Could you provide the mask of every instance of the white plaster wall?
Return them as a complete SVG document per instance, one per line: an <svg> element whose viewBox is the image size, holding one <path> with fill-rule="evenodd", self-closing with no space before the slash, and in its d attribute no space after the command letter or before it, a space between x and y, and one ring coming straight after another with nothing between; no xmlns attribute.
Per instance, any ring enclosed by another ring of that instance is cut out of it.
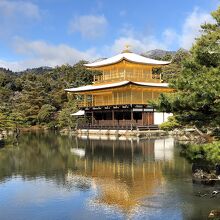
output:
<svg viewBox="0 0 220 220"><path fill-rule="evenodd" d="M171 113L166 113L158 112L154 112L154 123L155 125L159 125L168 120L168 117L174 115Z"/></svg>
<svg viewBox="0 0 220 220"><path fill-rule="evenodd" d="M171 113L164 113L164 121L167 121L169 119L167 118L174 115Z"/></svg>

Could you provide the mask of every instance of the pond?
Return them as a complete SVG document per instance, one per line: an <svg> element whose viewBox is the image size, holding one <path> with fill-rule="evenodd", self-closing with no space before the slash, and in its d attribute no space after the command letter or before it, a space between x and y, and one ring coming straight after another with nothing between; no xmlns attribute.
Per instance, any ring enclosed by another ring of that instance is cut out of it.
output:
<svg viewBox="0 0 220 220"><path fill-rule="evenodd" d="M141 140L103 140L81 139L74 137L61 136L53 133L30 133L21 135L18 146L10 146L0 149L0 220L22 220L58 220L63 219L67 220L96 219L184 219L206 219L211 210L220 208L220 198L210 198L214 188L200 185L192 184L191 171L191 165L187 160L180 156L180 150L174 139L170 138ZM207 197L198 197L199 192L206 193Z"/></svg>

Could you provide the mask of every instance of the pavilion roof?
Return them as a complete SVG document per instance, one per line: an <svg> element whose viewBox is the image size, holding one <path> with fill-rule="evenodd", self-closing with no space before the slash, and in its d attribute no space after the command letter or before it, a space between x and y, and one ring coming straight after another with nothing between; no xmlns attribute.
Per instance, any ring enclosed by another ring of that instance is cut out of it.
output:
<svg viewBox="0 0 220 220"><path fill-rule="evenodd" d="M111 83L100 85L88 85L75 88L64 89L66 90L64 91L71 92L82 92L94 90L98 90L112 88L123 86L130 84L138 85L148 87L157 87L168 88L168 83L154 83L138 82L126 81L123 81L115 83Z"/></svg>
<svg viewBox="0 0 220 220"><path fill-rule="evenodd" d="M96 67L107 66L108 65L117 63L123 60L126 60L132 62L141 64L156 65L166 65L172 63L169 61L162 61L148 58L131 52L126 52L119 54L115 56L105 59L97 61L92 63L87 64L83 64L87 67L91 67L90 68Z"/></svg>

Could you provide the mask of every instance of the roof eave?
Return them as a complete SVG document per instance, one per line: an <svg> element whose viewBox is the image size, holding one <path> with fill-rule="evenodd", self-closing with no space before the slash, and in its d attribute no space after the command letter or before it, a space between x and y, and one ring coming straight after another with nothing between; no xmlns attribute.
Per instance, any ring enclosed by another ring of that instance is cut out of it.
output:
<svg viewBox="0 0 220 220"><path fill-rule="evenodd" d="M84 89L75 91L71 89L65 89L66 92L72 92L76 94L79 93L87 92L92 91L104 90L108 89L121 87L131 84L139 86L151 87L162 88L169 88L168 84L167 86L161 85L162 86L158 85L155 85L151 84L145 85L137 82L129 81L123 84L117 85L113 85L108 87L100 88L87 89L87 90Z"/></svg>
<svg viewBox="0 0 220 220"><path fill-rule="evenodd" d="M160 64L150 63L146 63L133 61L128 59L124 57L123 58L115 62L110 63L106 64L97 65L95 66L90 66L93 64L84 64L85 67L90 68L97 68L101 67L108 66L119 63L124 60L130 62L138 64L148 65L159 66L169 65L171 62L172 61L167 61L167 63ZM164 62L166 62L165 60Z"/></svg>

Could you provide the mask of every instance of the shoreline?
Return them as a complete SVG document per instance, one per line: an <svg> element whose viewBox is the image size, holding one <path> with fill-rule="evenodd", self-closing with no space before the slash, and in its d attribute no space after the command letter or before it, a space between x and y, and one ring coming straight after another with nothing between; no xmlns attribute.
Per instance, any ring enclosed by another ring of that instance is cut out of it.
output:
<svg viewBox="0 0 220 220"><path fill-rule="evenodd" d="M191 128L185 128L181 129L175 129L171 131L159 130L143 130L145 131L137 130L126 130L104 129L79 129L75 130L63 129L58 132L62 135L68 135L81 137L85 138L100 139L114 139L119 138L124 139L129 138L127 139L136 138L142 138L140 139L149 138L168 137L172 137L176 139L178 142L183 143L203 143L206 141L195 129Z"/></svg>
<svg viewBox="0 0 220 220"><path fill-rule="evenodd" d="M82 137L89 137L93 138L98 137L96 138L100 139L100 137L111 137L144 138L150 138L165 137L165 136L169 137L173 137L178 141L182 143L190 143L199 144L204 143L206 142L205 138L198 133L195 128L189 128L175 129L170 131L162 130L126 130L104 129L75 129L77 130L71 129L71 130L66 128L64 129L57 129L59 130L49 129L48 127L40 125L36 125L34 126L26 127L22 127L17 130L19 134L31 132L40 132L57 131L62 135L68 135ZM12 130L6 130L0 131L0 140L3 139L7 138L8 136L12 136L16 133L15 130L11 129Z"/></svg>

